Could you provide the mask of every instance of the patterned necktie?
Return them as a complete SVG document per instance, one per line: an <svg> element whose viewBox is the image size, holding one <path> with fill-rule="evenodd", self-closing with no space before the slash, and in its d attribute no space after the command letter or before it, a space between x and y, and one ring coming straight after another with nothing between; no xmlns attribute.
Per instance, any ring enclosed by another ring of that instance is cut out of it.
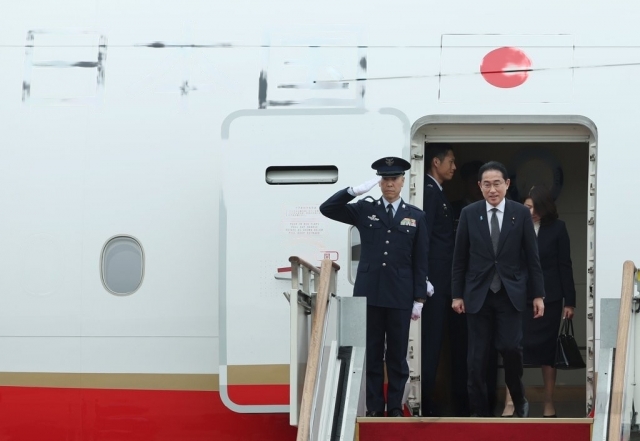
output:
<svg viewBox="0 0 640 441"><path fill-rule="evenodd" d="M393 212L393 208L392 204L388 204L387 209L389 225L391 225L393 221L394 216Z"/></svg>
<svg viewBox="0 0 640 441"><path fill-rule="evenodd" d="M499 243L500 229L499 222L497 216L498 208L492 208L491 225L491 239L494 251L497 257L498 243ZM499 291L501 286L501 281L496 267L494 274L490 287L491 291L495 293Z"/></svg>
<svg viewBox="0 0 640 441"><path fill-rule="evenodd" d="M493 246L494 252L497 254L500 233L500 229L497 214L498 208L492 208L491 225L491 238Z"/></svg>

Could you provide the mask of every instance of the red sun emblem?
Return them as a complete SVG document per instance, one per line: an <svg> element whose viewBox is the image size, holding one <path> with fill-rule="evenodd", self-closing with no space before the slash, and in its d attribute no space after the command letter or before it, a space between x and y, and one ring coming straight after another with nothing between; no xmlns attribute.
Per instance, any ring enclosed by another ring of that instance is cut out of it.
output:
<svg viewBox="0 0 640 441"><path fill-rule="evenodd" d="M481 74L488 83L496 87L503 88L514 88L523 84L528 78L531 67L531 61L523 51L517 48L511 47L502 47L489 52L483 59L480 68Z"/></svg>

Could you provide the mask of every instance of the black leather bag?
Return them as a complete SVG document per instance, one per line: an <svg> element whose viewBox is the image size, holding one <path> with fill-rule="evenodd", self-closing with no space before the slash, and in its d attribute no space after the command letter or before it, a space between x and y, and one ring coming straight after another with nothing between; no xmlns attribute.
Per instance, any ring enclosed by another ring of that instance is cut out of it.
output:
<svg viewBox="0 0 640 441"><path fill-rule="evenodd" d="M571 319L564 319L562 324L560 333L557 338L555 367L558 369L565 370L581 369L586 367L585 363L583 359L574 336L573 324Z"/></svg>

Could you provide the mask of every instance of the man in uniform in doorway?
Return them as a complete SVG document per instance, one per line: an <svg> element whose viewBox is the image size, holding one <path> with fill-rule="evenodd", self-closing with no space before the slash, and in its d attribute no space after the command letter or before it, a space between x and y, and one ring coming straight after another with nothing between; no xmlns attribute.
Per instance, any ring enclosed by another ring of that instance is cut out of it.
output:
<svg viewBox="0 0 640 441"><path fill-rule="evenodd" d="M538 254L537 240L530 214L522 204L504 199L510 183L505 166L492 160L479 169L479 184L485 200L473 203L462 210L459 224L457 229L452 272L452 309L459 314L466 313L468 330L468 391L471 416L493 416L489 408L486 383L487 359L490 345L494 345L502 355L505 372L505 381L512 395L516 416L527 417L529 413L529 406L525 396L522 380L523 369L522 352L522 311L526 310L528 296L533 302L534 319L544 314L544 282Z"/></svg>
<svg viewBox="0 0 640 441"><path fill-rule="evenodd" d="M451 359L452 390L455 416L469 416L466 381L459 378L466 378L466 327L459 326L457 322L465 320L457 314L452 313L450 306L451 298L451 271L455 239L454 232L454 211L443 191L442 184L452 179L456 170L454 153L451 145L443 143L430 143L426 145L423 208L425 212L430 245L429 254L430 282L433 286L434 294L426 299L423 318L421 325L421 353L422 357L421 388L422 416L440 416L442 408L436 404L435 396L436 388L436 380L442 345L447 333L444 328L450 329L449 335Z"/></svg>
<svg viewBox="0 0 640 441"><path fill-rule="evenodd" d="M409 373L407 357L410 321L419 319L427 293L428 264L427 260L429 245L424 212L418 208L403 201L399 196L405 180L404 173L411 167L407 161L396 157L386 157L374 162L371 167L376 170L378 177L357 186L340 190L320 206L321 213L330 219L356 226L361 236L361 255L354 287L354 296L367 297L367 316L366 395L367 415L373 417L384 417L385 405L384 392L384 362L387 368L388 383L386 409L388 416L403 417L403 396ZM357 196L364 194L376 185L380 186L383 197L377 200L361 199L354 203L349 203Z"/></svg>

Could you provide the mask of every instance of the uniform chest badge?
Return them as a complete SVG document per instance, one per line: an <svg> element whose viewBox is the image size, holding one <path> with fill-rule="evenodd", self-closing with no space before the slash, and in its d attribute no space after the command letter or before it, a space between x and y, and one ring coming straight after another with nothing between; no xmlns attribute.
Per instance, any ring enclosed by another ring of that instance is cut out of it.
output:
<svg viewBox="0 0 640 441"><path fill-rule="evenodd" d="M379 219L375 214L373 215L367 217L372 221L379 221L380 219Z"/></svg>
<svg viewBox="0 0 640 441"><path fill-rule="evenodd" d="M405 218L401 221L400 225L403 226L407 226L416 227L416 220L411 218Z"/></svg>

